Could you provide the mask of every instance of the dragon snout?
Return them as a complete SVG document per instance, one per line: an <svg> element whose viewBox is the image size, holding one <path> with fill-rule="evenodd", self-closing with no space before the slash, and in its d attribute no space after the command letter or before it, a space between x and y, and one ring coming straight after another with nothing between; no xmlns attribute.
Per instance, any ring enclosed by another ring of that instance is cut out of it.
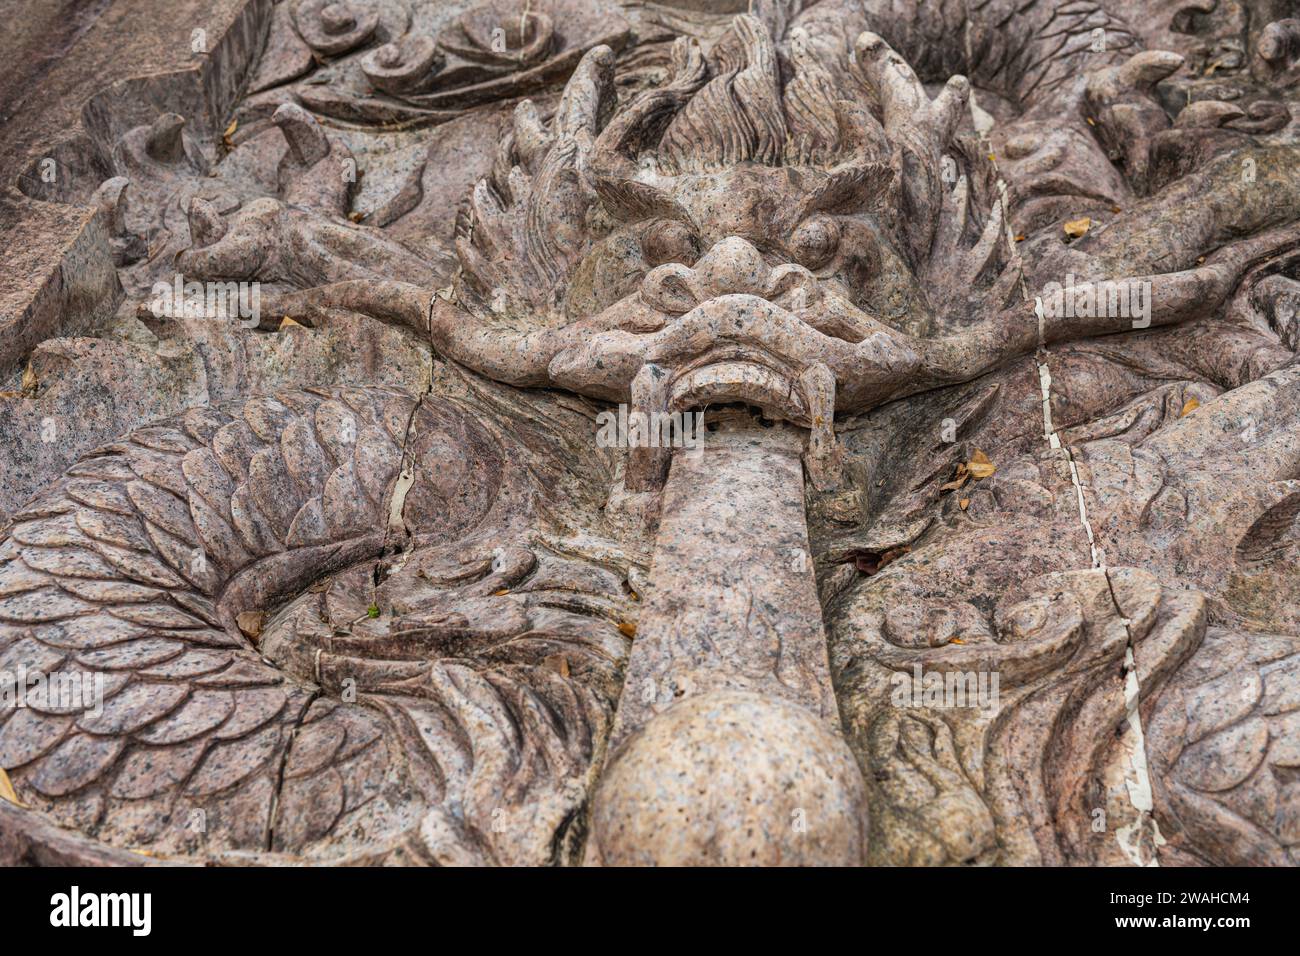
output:
<svg viewBox="0 0 1300 956"><path fill-rule="evenodd" d="M816 278L807 269L794 264L770 265L756 247L743 238L732 236L715 243L692 267L677 263L667 263L651 270L642 282L641 294L650 306L666 314L683 315L701 304L724 295L753 295L775 302L787 294L797 297L796 308L807 304L818 290Z"/></svg>

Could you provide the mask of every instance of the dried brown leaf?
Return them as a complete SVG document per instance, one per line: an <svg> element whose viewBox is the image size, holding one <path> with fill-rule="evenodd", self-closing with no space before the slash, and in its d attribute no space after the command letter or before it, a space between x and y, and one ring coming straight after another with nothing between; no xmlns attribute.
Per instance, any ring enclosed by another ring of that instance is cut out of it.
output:
<svg viewBox="0 0 1300 956"><path fill-rule="evenodd" d="M991 476L996 472L996 467L982 451L977 449L967 464L967 468L971 476L976 479L983 479Z"/></svg>
<svg viewBox="0 0 1300 956"><path fill-rule="evenodd" d="M1088 217L1083 217L1065 222L1063 228L1066 235L1072 238L1079 238L1087 234L1093 221Z"/></svg>
<svg viewBox="0 0 1300 956"><path fill-rule="evenodd" d="M3 799L17 806L22 807L23 805L18 799L9 777L3 768L0 768L0 799Z"/></svg>
<svg viewBox="0 0 1300 956"><path fill-rule="evenodd" d="M244 611L236 616L236 624L240 631L250 640L256 642L261 635L265 622L265 613L261 611Z"/></svg>

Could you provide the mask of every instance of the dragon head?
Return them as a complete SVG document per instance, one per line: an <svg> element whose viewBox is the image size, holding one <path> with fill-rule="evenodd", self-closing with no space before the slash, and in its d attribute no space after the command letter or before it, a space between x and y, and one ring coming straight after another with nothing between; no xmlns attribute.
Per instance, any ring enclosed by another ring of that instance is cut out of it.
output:
<svg viewBox="0 0 1300 956"><path fill-rule="evenodd" d="M694 40L677 40L667 80L616 108L614 56L607 47L591 50L576 69L548 125L529 101L519 105L490 175L478 183L459 224L459 309L441 302L433 318L434 341L445 354L493 378L519 385L549 385L654 411L682 411L708 403L742 401L813 430L809 461L814 480L831 480L834 411L881 400L924 363L916 344L989 291L985 275L998 260L1001 207L987 201L986 170L954 133L967 105L968 83L955 76L932 101L908 65L875 34L863 33L852 52L794 30L783 53L758 18L741 15L706 54ZM636 463L629 484L653 484L667 461L659 457Z"/></svg>

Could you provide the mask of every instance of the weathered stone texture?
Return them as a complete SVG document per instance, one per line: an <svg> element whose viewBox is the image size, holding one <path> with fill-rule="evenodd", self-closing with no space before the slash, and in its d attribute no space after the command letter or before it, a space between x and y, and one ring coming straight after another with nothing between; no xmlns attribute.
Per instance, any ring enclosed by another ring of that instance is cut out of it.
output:
<svg viewBox="0 0 1300 956"><path fill-rule="evenodd" d="M29 864L804 865L1295 865L1300 849L1300 9L1284 0L1192 5L1109 1L665 0L104 0L36 5L0 1L0 230L0 766L0 862Z"/></svg>

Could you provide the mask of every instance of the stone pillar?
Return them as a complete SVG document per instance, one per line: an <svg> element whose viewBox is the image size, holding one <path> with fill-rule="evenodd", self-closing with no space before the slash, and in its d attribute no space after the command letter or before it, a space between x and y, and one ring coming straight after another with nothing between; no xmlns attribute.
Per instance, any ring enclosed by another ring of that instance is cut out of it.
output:
<svg viewBox="0 0 1300 956"><path fill-rule="evenodd" d="M611 864L852 864L863 860L866 831L864 788L855 762L841 736L806 530L801 454L806 432L781 423L765 428L747 419L704 435L701 449L676 449L665 486L647 604L632 651L604 775L594 802L589 862Z"/></svg>

